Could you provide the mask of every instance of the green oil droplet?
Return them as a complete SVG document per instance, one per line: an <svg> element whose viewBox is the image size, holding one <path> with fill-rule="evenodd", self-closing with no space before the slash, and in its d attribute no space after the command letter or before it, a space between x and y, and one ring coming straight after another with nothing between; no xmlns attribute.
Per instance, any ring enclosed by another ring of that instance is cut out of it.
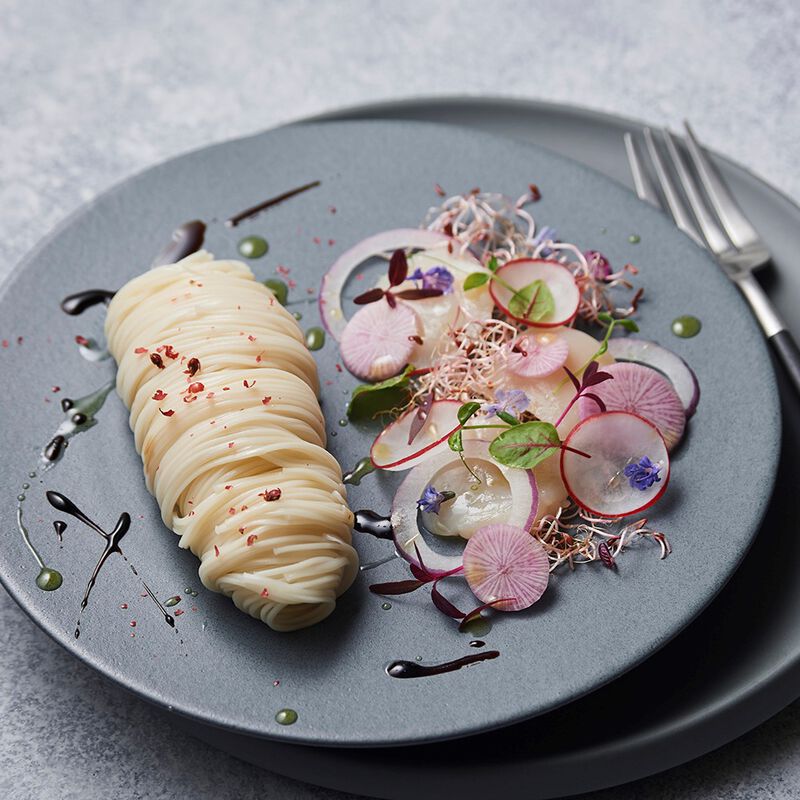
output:
<svg viewBox="0 0 800 800"><path fill-rule="evenodd" d="M292 315L295 319L295 320L299 321L302 320L303 316L301 312L297 311L294 311Z"/></svg>
<svg viewBox="0 0 800 800"><path fill-rule="evenodd" d="M37 477L37 473L34 471L32 471L28 473L28 477L30 478L34 478Z"/></svg>
<svg viewBox="0 0 800 800"><path fill-rule="evenodd" d="M191 594L194 590L190 587L186 587L185 586L184 591L186 594Z"/></svg>
<svg viewBox="0 0 800 800"><path fill-rule="evenodd" d="M365 457L358 461L353 470L347 473L343 477L343 481L345 484L356 485L360 485L360 481L367 475L374 471L374 467L369 457Z"/></svg>
<svg viewBox="0 0 800 800"><path fill-rule="evenodd" d="M701 321L696 317L689 315L684 315L677 318L672 322L671 329L673 334L681 338L690 338L696 336L700 331L702 327Z"/></svg>
<svg viewBox="0 0 800 800"><path fill-rule="evenodd" d="M339 426L342 427L346 427L348 424L348 420L345 418L340 418L338 422Z"/></svg>
<svg viewBox="0 0 800 800"><path fill-rule="evenodd" d="M283 281L276 278L269 278L263 282L266 287L271 290L275 297L275 298L280 304L285 306L288 298L288 285Z"/></svg>
<svg viewBox="0 0 800 800"><path fill-rule="evenodd" d="M269 245L267 241L262 237L253 235L243 238L238 244L238 252L244 257L250 259L255 259L263 257L268 251Z"/></svg>
<svg viewBox="0 0 800 800"><path fill-rule="evenodd" d="M285 725L292 725L297 721L298 715L296 711L288 708L284 708L277 712L275 716L275 720L278 724Z"/></svg>
<svg viewBox="0 0 800 800"><path fill-rule="evenodd" d="M492 624L488 619L482 616L479 616L474 619L466 623L462 628L462 632L469 634L473 637L484 637L492 630Z"/></svg>
<svg viewBox="0 0 800 800"><path fill-rule="evenodd" d="M22 487L24 491L30 488L30 484L28 483L23 483Z"/></svg>
<svg viewBox="0 0 800 800"><path fill-rule="evenodd" d="M164 607L171 607L177 605L181 600L181 596L176 595L167 599L164 603Z"/></svg>
<svg viewBox="0 0 800 800"><path fill-rule="evenodd" d="M44 591L55 591L63 584L63 576L57 570L43 566L36 578L36 583L39 588Z"/></svg>
<svg viewBox="0 0 800 800"><path fill-rule="evenodd" d="M641 237L637 234L631 234L628 238L628 242L632 244L636 244L640 243L641 239Z"/></svg>
<svg viewBox="0 0 800 800"><path fill-rule="evenodd" d="M421 662L423 660L422 656L417 655L415 658L416 661Z"/></svg>
<svg viewBox="0 0 800 800"><path fill-rule="evenodd" d="M17 500L20 502L21 502L25 501L26 497L27 496L23 493L22 493L17 496Z"/></svg>
<svg viewBox="0 0 800 800"><path fill-rule="evenodd" d="M320 350L325 345L326 337L325 331L319 327L311 327L306 333L305 339L308 349L313 351Z"/></svg>
<svg viewBox="0 0 800 800"><path fill-rule="evenodd" d="M384 602L381 604L381 608L388 611L392 608L392 604L388 602Z"/></svg>

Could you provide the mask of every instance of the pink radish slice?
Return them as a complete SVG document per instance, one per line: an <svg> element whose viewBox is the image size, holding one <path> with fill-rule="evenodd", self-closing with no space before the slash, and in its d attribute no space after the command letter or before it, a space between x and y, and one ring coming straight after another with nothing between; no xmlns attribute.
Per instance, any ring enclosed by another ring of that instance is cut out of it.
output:
<svg viewBox="0 0 800 800"><path fill-rule="evenodd" d="M590 454L591 459L563 448L561 454L561 475L568 492L580 507L595 515L616 518L637 513L652 505L661 497L669 482L670 466L666 444L658 429L650 422L637 415L623 411L610 411L586 418L575 427L566 440L565 446ZM624 473L626 465L640 461L645 456L661 467L659 474L660 481L643 490L634 487Z"/></svg>
<svg viewBox="0 0 800 800"><path fill-rule="evenodd" d="M338 342L341 338L347 323L341 303L342 291L353 270L370 258L402 248L429 248L450 240L446 235L433 231L417 229L395 229L383 232L364 239L341 255L326 273L321 282L319 300L320 315L325 328Z"/></svg>
<svg viewBox="0 0 800 800"><path fill-rule="evenodd" d="M464 574L471 589L477 598L485 604L504 599L504 601L493 606L496 610L517 611L530 607L542 596L547 587L549 578L549 562L547 554L541 544L522 528L507 524L493 524L480 529L468 542L463 553Z"/></svg>
<svg viewBox="0 0 800 800"><path fill-rule="evenodd" d="M654 342L630 337L618 337L610 340L608 351L616 360L634 362L654 368L665 375L671 382L683 404L688 419L694 414L700 399L700 387L695 373L682 358L670 350Z"/></svg>
<svg viewBox="0 0 800 800"><path fill-rule="evenodd" d="M394 308L390 307L387 300L383 299L362 307L351 317L344 330L340 344L342 360L349 371L359 378L370 381L380 381L395 375L405 367L415 346L412 338L419 335L420 323L417 313L406 303L398 302Z"/></svg>
<svg viewBox="0 0 800 800"><path fill-rule="evenodd" d="M547 319L535 322L514 316L509 309L509 303L515 293L495 279L490 282L490 291L496 306L508 316L517 321L537 328L551 328L566 324L572 321L576 315L580 299L580 293L572 273L565 267L553 261L530 259L519 259L508 262L495 273L504 283L518 291L538 280L544 281L550 291L555 302L555 309Z"/></svg>
<svg viewBox="0 0 800 800"><path fill-rule="evenodd" d="M406 477L398 489L393 500L391 516L394 540L399 554L408 561L419 566L415 544L427 569L437 573L451 571L461 565L461 557L439 553L429 546L418 524L419 514L425 518L425 527L436 534L450 536L460 534L467 539L485 524L481 519L497 519L524 529L531 528L536 518L538 503L537 481L531 471L508 468L494 463L489 454L486 442L471 441L464 444L464 456L472 468L495 482L491 491L475 483L456 454L449 449L416 466ZM439 491L449 490L455 492L455 498L442 504L439 515L418 511L417 502L429 484Z"/></svg>
<svg viewBox="0 0 800 800"><path fill-rule="evenodd" d="M525 377L541 378L551 375L564 365L569 355L569 344L564 338L553 333L545 332L543 333L531 333L520 336L515 342L507 360L508 369L518 375Z"/></svg>
<svg viewBox="0 0 800 800"><path fill-rule="evenodd" d="M663 436L670 451L682 437L686 422L684 407L672 385L667 379L651 368L639 364L619 362L602 369L613 376L613 380L608 380L590 389L604 402L607 411L626 411L639 415L655 425ZM601 410L593 399L584 396L578 401L580 417L584 419L597 413Z"/></svg>
<svg viewBox="0 0 800 800"><path fill-rule="evenodd" d="M429 458L436 454L436 448L448 448L447 438L460 427L457 413L462 404L458 401L442 400L433 403L423 427L409 446L408 442L410 429L417 411L413 408L406 412L380 432L373 443L370 453L371 462L376 468L393 471L410 469L424 458Z"/></svg>

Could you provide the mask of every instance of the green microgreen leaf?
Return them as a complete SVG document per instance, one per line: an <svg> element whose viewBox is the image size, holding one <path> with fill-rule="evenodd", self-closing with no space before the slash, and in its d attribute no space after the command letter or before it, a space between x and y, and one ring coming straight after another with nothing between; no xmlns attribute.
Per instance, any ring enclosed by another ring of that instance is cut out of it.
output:
<svg viewBox="0 0 800 800"><path fill-rule="evenodd" d="M459 453L463 452L463 443L462 430L459 429L448 437L448 445L452 451Z"/></svg>
<svg viewBox="0 0 800 800"><path fill-rule="evenodd" d="M601 312L597 314L598 321L608 324L610 324L614 321L612 315L606 312Z"/></svg>
<svg viewBox="0 0 800 800"><path fill-rule="evenodd" d="M537 322L541 321L553 313L555 309L555 302L552 294L546 283L539 279L516 291L512 296L509 302L509 310L514 317L532 322Z"/></svg>
<svg viewBox="0 0 800 800"><path fill-rule="evenodd" d="M546 422L534 421L510 427L494 439L489 446L490 453L495 460L504 465L517 468L531 469L557 451L561 444L560 438L556 429L552 424Z"/></svg>
<svg viewBox="0 0 800 800"><path fill-rule="evenodd" d="M624 328L630 332L639 332L639 326L634 320L630 319L620 319L616 321L616 324Z"/></svg>
<svg viewBox="0 0 800 800"><path fill-rule="evenodd" d="M457 413L457 417L460 423L463 425L480 410L482 404L472 401L464 404L460 407Z"/></svg>
<svg viewBox="0 0 800 800"><path fill-rule="evenodd" d="M467 276L464 282L463 290L466 291L485 285L491 276L485 272L473 272Z"/></svg>
<svg viewBox="0 0 800 800"><path fill-rule="evenodd" d="M496 416L503 421L512 426L519 425L520 421L512 414L506 411L501 410L496 412Z"/></svg>
<svg viewBox="0 0 800 800"><path fill-rule="evenodd" d="M499 268L499 262L495 256L491 256L487 263L487 267L492 273L496 272Z"/></svg>
<svg viewBox="0 0 800 800"><path fill-rule="evenodd" d="M414 368L410 364L402 373L379 383L360 385L353 390L350 402L347 409L348 419L355 420L371 419L378 415L388 413L407 404L410 398L409 381Z"/></svg>

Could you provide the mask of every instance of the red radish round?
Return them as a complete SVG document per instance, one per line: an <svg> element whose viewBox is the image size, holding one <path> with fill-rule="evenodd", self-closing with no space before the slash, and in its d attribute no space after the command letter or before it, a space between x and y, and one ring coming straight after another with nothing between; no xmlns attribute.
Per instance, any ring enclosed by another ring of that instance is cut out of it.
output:
<svg viewBox="0 0 800 800"><path fill-rule="evenodd" d="M670 380L684 406L687 419L694 414L700 399L700 387L695 373L682 358L670 350L654 342L630 337L618 337L610 340L608 351L616 360L635 362L656 369Z"/></svg>
<svg viewBox="0 0 800 800"><path fill-rule="evenodd" d="M373 443L370 453L371 462L376 468L393 471L410 469L425 458L430 458L438 452L437 448L448 448L447 440L460 426L457 414L462 403L454 400L440 400L432 404L424 425L410 445L408 441L411 427L418 410L413 408L406 412L380 432Z"/></svg>
<svg viewBox="0 0 800 800"><path fill-rule="evenodd" d="M510 318L533 327L550 328L567 324L573 320L577 313L580 299L580 292L571 271L557 262L534 259L516 259L508 262L496 272L497 280L490 280L490 291L496 306ZM554 311L545 319L534 321L512 314L509 305L516 292L538 280L544 281L551 293L555 304Z"/></svg>
<svg viewBox="0 0 800 800"><path fill-rule="evenodd" d="M397 302L393 309L384 298L360 308L347 323L342 336L340 346L342 360L350 372L362 379L376 382L394 376L405 367L415 346L414 337L419 336L420 324L418 316L408 303Z"/></svg>
<svg viewBox="0 0 800 800"><path fill-rule="evenodd" d="M325 328L338 342L341 338L347 323L341 303L342 291L353 270L370 258L402 248L428 248L450 241L450 237L434 231L418 229L395 229L378 233L359 242L340 256L334 263L322 279L319 298L320 315Z"/></svg>
<svg viewBox="0 0 800 800"><path fill-rule="evenodd" d="M417 547L427 569L438 573L450 571L461 565L461 557L441 554L430 548L420 530L419 519L421 514L424 528L440 536L461 536L468 539L490 519L528 529L532 526L537 516L538 498L537 483L532 471L510 468L496 464L489 455L487 443L479 441L465 442L463 454L472 469L482 477L482 483L477 485L456 454L448 449L417 465L406 477L396 492L392 505L391 518L394 540L399 554L408 561L419 566L416 551ZM457 497L442 504L437 514L418 511L417 503L429 485L439 491L453 491Z"/></svg>
<svg viewBox="0 0 800 800"><path fill-rule="evenodd" d="M670 474L669 456L665 442L658 429L650 422L637 415L623 411L610 411L586 418L575 427L565 441L560 460L562 478L569 494L581 508L595 515L614 518L638 513L656 502L666 489ZM633 478L625 475L625 468L645 458L660 468L656 476L660 479L647 488L641 489L633 485ZM589 454L590 458L573 451Z"/></svg>
<svg viewBox="0 0 800 800"><path fill-rule="evenodd" d="M524 334L517 338L512 347L507 360L507 366L509 370L518 375L525 377L540 378L548 376L560 369L565 363L569 355L569 345L565 338L553 333L544 332Z"/></svg>
<svg viewBox="0 0 800 800"><path fill-rule="evenodd" d="M549 559L542 545L524 529L509 524L493 524L480 529L468 542L463 553L464 576L476 597L484 603L492 603L502 599L492 607L504 611L517 611L530 607L543 595L549 581Z"/></svg>
<svg viewBox="0 0 800 800"><path fill-rule="evenodd" d="M676 445L684 432L686 417L683 404L672 385L667 379L651 368L636 363L618 362L602 369L613 376L613 380L608 380L591 388L591 393L596 394L604 403L607 411L627 411L642 417L655 425L661 433L670 451ZM578 401L581 420L600 412L599 406L591 397L584 396Z"/></svg>

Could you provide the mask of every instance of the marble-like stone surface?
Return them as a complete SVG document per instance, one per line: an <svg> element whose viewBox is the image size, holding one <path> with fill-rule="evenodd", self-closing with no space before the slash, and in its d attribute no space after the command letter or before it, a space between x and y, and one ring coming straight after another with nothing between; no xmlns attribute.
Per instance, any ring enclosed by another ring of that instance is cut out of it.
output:
<svg viewBox="0 0 800 800"><path fill-rule="evenodd" d="M405 96L489 93L569 102L675 125L688 116L709 145L735 158L797 198L800 193L800 92L797 57L800 6L792 0L674 0L646 3L629 0L543 2L454 0L430 2L276 0L109 3L0 0L0 279L40 237L84 201L135 172L180 152L344 105ZM266 773L177 734L152 708L111 686L55 646L0 591L0 796L7 798L206 798L326 798L343 800L345 796ZM800 798L800 705L795 704L764 726L718 752L676 770L593 798L732 798Z"/></svg>

